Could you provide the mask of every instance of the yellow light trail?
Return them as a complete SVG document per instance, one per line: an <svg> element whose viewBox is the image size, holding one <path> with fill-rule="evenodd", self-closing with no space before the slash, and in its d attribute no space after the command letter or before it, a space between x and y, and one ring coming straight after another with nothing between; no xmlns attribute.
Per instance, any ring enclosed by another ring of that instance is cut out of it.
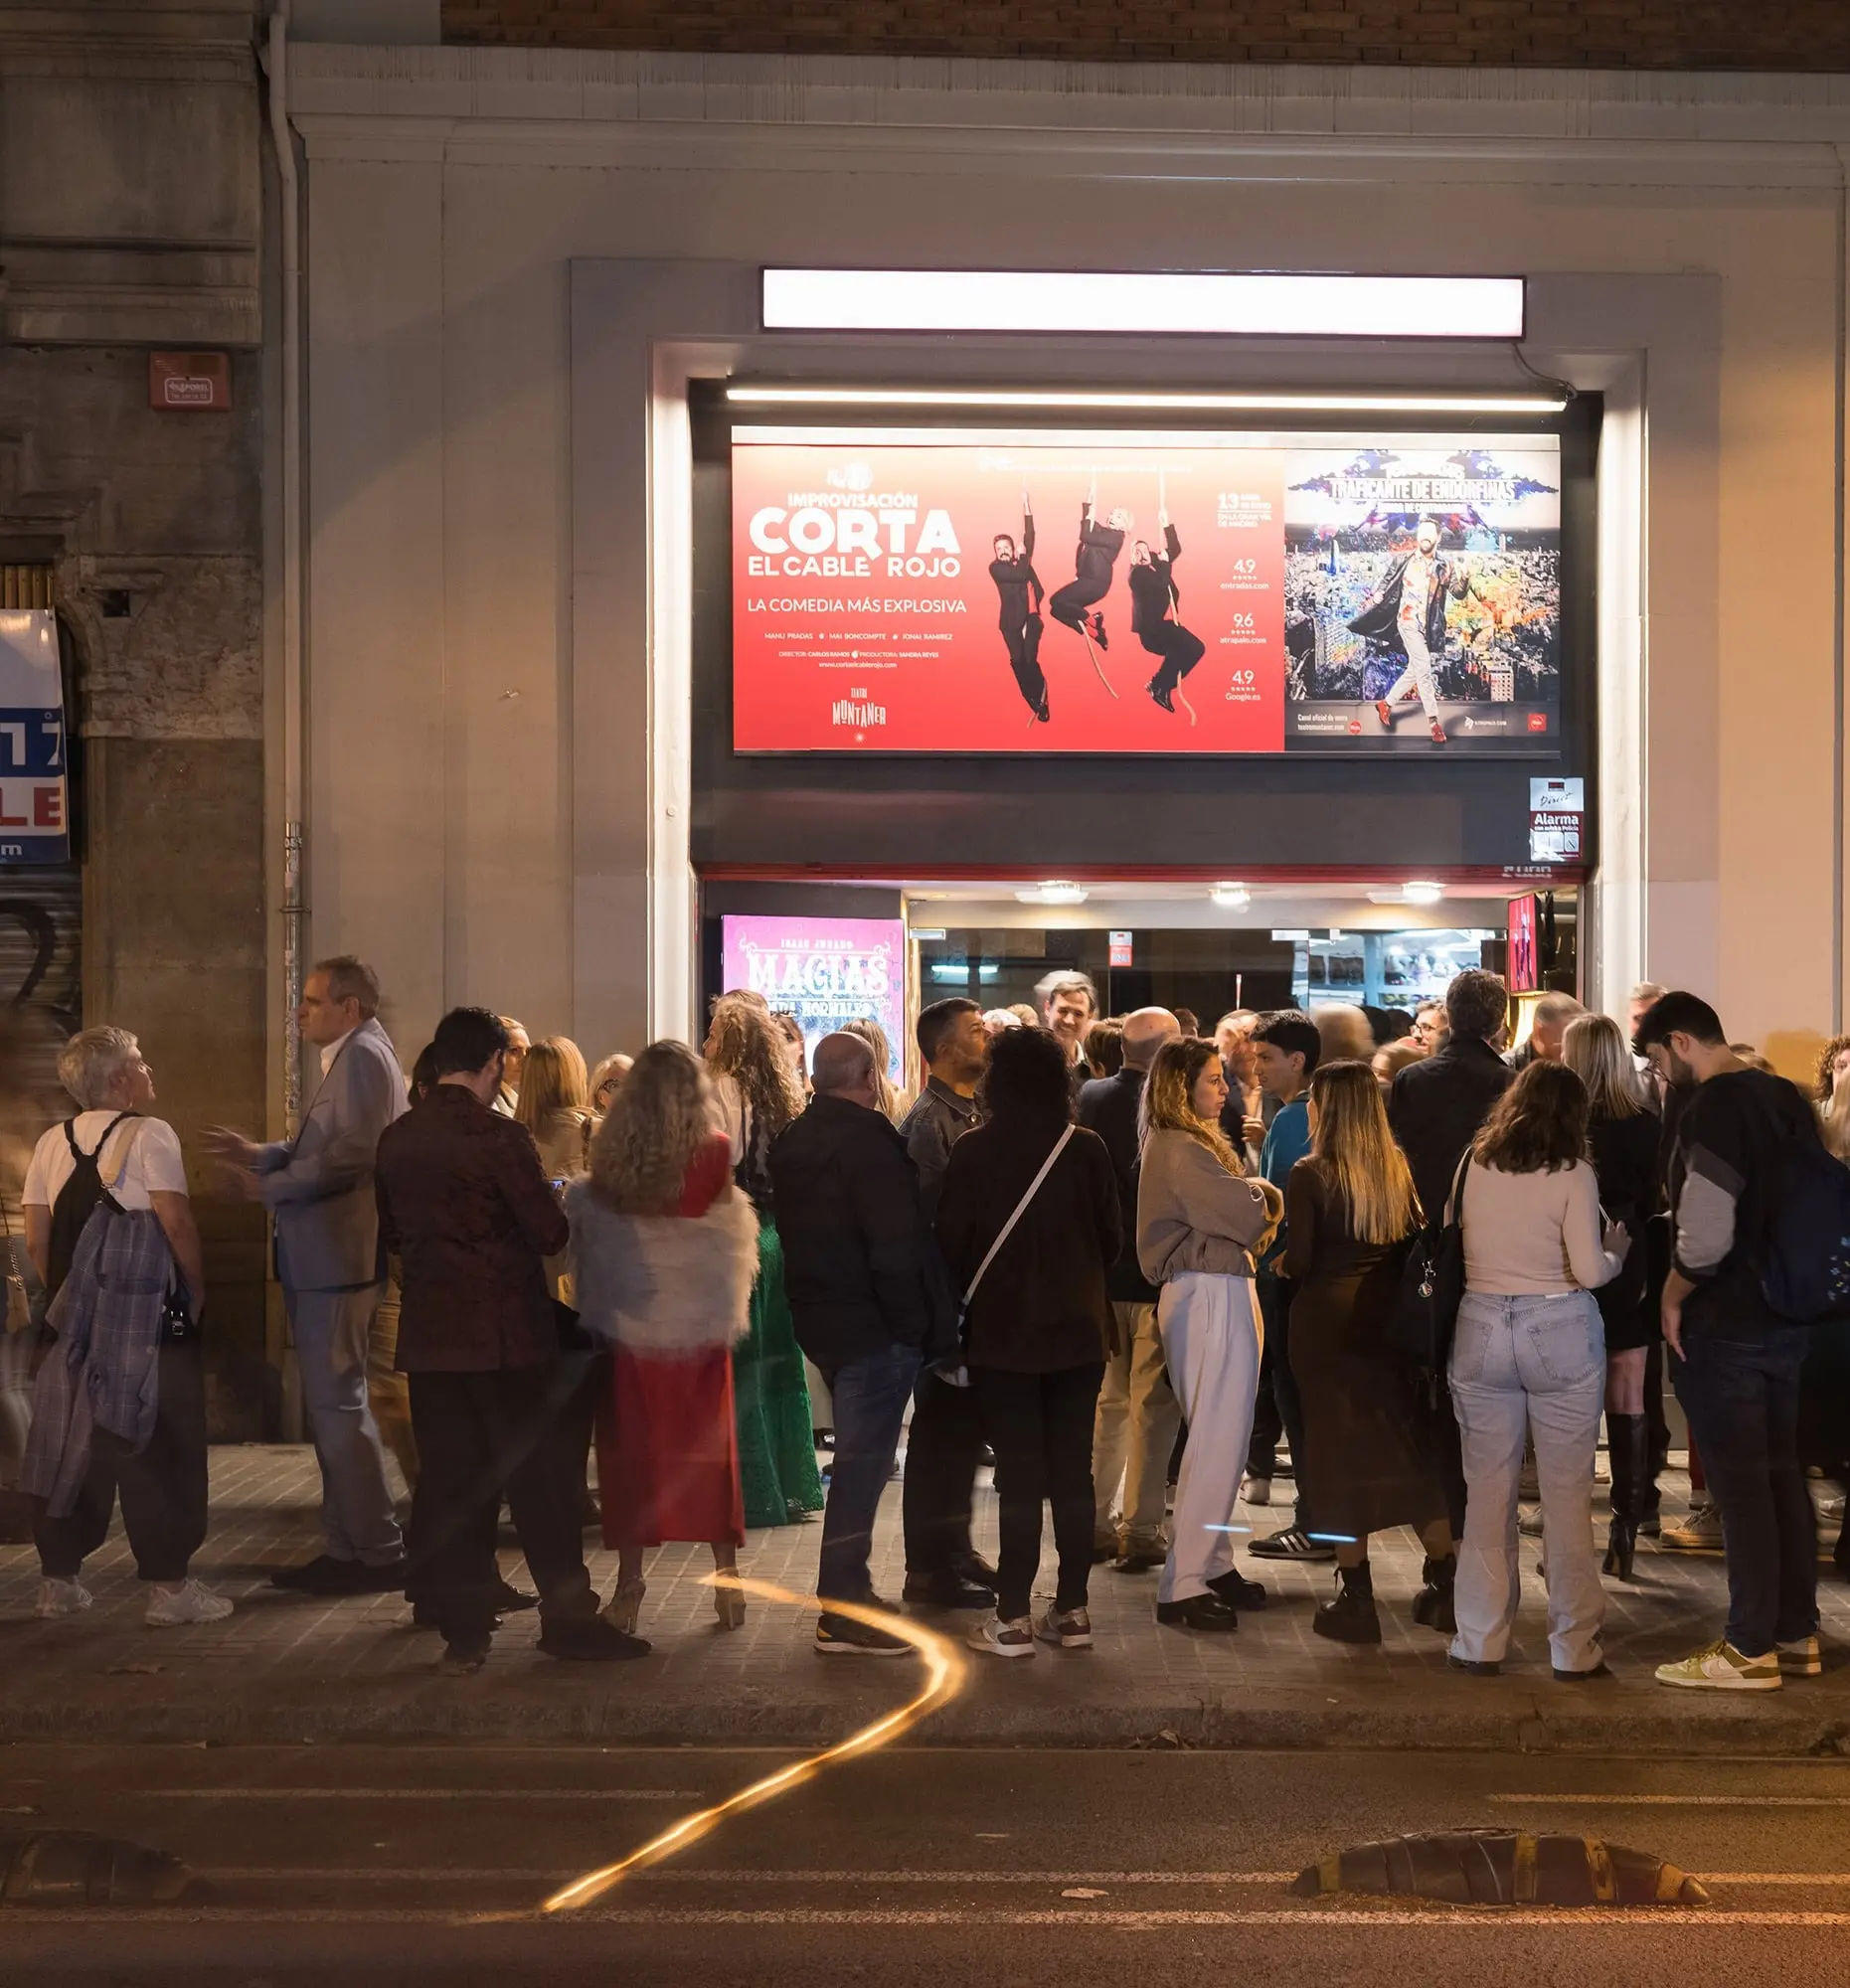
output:
<svg viewBox="0 0 1850 1988"><path fill-rule="evenodd" d="M924 1689L906 1704L859 1730L833 1746L753 1783L717 1805L685 1817L622 1860L579 1878L547 1900L542 1909L549 1913L576 1909L592 1902L635 1871L657 1863L693 1845L728 1818L802 1785L825 1768L886 1745L955 1698L967 1675L964 1653L942 1635L914 1620L857 1604L830 1602L827 1611L883 1630L915 1646L927 1671ZM809 1599L778 1586L747 1576L709 1576L706 1584L731 1586L761 1599L806 1606Z"/></svg>

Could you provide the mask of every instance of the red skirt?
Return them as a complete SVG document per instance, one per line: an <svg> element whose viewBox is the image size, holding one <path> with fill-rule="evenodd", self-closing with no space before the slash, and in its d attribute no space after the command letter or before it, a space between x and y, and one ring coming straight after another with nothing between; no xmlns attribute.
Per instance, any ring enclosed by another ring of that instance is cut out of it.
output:
<svg viewBox="0 0 1850 1988"><path fill-rule="evenodd" d="M619 1345L614 1350L611 1391L598 1417L597 1440L602 1531L605 1546L658 1546L668 1541L743 1546L745 1537L731 1354L724 1346L675 1357L640 1354Z"/></svg>

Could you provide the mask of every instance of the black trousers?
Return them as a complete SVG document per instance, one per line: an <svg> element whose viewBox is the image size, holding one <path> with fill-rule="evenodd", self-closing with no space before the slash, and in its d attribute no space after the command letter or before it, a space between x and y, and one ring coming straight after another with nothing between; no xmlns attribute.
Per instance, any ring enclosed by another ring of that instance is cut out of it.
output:
<svg viewBox="0 0 1850 1988"><path fill-rule="evenodd" d="M1153 680L1153 687L1172 692L1180 681L1194 669L1205 654L1205 643L1191 631L1175 621L1166 620L1140 638L1141 646L1148 652L1160 658L1162 663Z"/></svg>
<svg viewBox="0 0 1850 1988"><path fill-rule="evenodd" d="M495 1537L502 1491L539 1593L542 1621L590 1617L597 1602L584 1559L582 1529L584 1433L581 1415L585 1356L573 1355L535 1366L476 1373L413 1373L410 1377L412 1420L421 1462L411 1527L407 1593L431 1608L447 1642L484 1645L495 1627L500 1588Z"/></svg>
<svg viewBox="0 0 1850 1988"><path fill-rule="evenodd" d="M1103 1379L1103 1361L1048 1373L1021 1373L973 1366L969 1371L984 1430L995 1453L1000 1535L997 1611L1007 1621L1030 1614L1033 1583L1041 1559L1044 1503L1051 1504L1059 1570L1056 1604L1063 1611L1087 1606L1093 1528L1092 1445L1096 1399Z"/></svg>
<svg viewBox="0 0 1850 1988"><path fill-rule="evenodd" d="M972 1491L982 1443L982 1424L973 1387L957 1388L929 1369L923 1371L916 1387L903 1489L903 1516L908 1574L928 1575L956 1571L969 1558Z"/></svg>
<svg viewBox="0 0 1850 1988"><path fill-rule="evenodd" d="M1048 600L1048 612L1054 619L1078 632L1085 632L1085 614L1110 591L1111 576L1108 572L1100 582L1077 577L1059 588Z"/></svg>
<svg viewBox="0 0 1850 1988"><path fill-rule="evenodd" d="M1001 624L1011 669L1021 693L1031 710L1038 710L1047 693L1046 678L1038 662L1038 650L1044 627L1043 618L1037 613L1029 613L1017 624L1012 626L1006 621Z"/></svg>
<svg viewBox="0 0 1850 1988"><path fill-rule="evenodd" d="M104 1542L118 1494L127 1537L141 1579L171 1585L187 1578L191 1559L205 1539L209 1517L206 1404L202 1348L196 1331L184 1344L162 1346L158 1358L158 1408L153 1433L146 1449L137 1455L123 1439L98 1429L92 1437L89 1467L72 1514L60 1519L42 1515L34 1520L34 1537L45 1577L75 1579L84 1559Z"/></svg>

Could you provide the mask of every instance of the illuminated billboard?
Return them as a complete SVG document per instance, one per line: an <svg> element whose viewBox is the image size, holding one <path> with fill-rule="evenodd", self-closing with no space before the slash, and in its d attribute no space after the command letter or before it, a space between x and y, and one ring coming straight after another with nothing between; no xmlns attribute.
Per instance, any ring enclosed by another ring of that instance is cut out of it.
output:
<svg viewBox="0 0 1850 1988"><path fill-rule="evenodd" d="M1561 734L1560 451L1557 436L737 427L732 450L734 747L741 752L1085 753L1554 753Z"/></svg>

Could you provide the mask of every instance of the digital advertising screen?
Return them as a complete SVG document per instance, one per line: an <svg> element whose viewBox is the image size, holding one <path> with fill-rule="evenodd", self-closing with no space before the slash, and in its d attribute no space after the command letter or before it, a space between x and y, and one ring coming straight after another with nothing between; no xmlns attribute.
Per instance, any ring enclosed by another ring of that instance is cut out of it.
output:
<svg viewBox="0 0 1850 1988"><path fill-rule="evenodd" d="M1558 750L1561 731L1561 468L1558 436L739 427L732 442L734 749L741 752L1355 754L1530 755Z"/></svg>
<svg viewBox="0 0 1850 1988"><path fill-rule="evenodd" d="M902 920L728 914L721 917L723 987L758 992L773 1010L794 1014L804 1034L806 1065L819 1039L863 1018L879 1022L891 1050L889 1077L901 1083L905 1035L905 926Z"/></svg>
<svg viewBox="0 0 1850 1988"><path fill-rule="evenodd" d="M1508 906L1507 928L1506 984L1512 993L1535 992L1541 987L1537 897L1532 894L1511 899Z"/></svg>

